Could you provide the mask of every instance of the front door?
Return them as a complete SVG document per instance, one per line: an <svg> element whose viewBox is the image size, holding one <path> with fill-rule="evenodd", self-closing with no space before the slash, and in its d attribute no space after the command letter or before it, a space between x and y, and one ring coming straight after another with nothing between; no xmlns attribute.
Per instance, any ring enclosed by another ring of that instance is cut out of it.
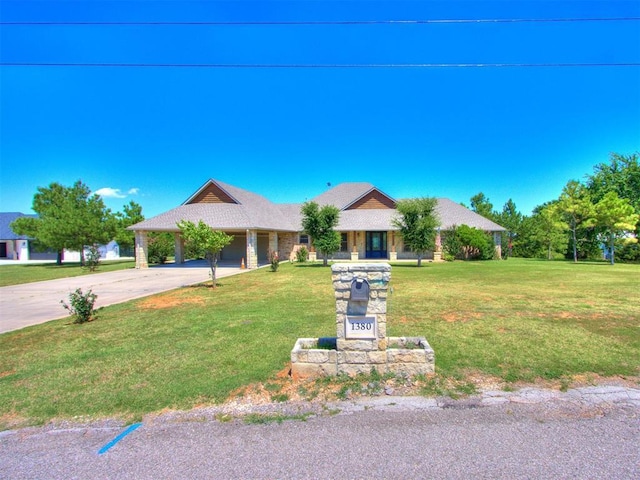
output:
<svg viewBox="0 0 640 480"><path fill-rule="evenodd" d="M387 258L387 232L366 232L366 258L376 259L379 258Z"/></svg>

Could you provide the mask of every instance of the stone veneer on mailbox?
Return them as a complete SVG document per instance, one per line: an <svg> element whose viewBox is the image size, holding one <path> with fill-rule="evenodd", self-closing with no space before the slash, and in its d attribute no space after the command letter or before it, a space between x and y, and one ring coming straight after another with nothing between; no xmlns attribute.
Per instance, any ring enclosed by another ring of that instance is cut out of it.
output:
<svg viewBox="0 0 640 480"><path fill-rule="evenodd" d="M424 337L387 337L387 304L388 286L391 276L391 266L386 263L337 263L332 266L332 278L336 302L336 349L317 349L318 339L310 338L299 338L291 354L293 377L322 376L326 375L370 373L373 368L380 373L390 372L407 375L434 373L435 356L433 351ZM354 282L367 283L369 290L367 300L355 301L352 297L352 289ZM408 349L410 342L415 348Z"/></svg>

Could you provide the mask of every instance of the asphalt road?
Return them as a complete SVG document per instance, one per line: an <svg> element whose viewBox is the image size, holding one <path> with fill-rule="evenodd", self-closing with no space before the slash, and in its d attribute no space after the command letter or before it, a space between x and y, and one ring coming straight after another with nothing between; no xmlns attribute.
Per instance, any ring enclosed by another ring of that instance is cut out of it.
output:
<svg viewBox="0 0 640 480"><path fill-rule="evenodd" d="M13 479L45 478L50 479L175 479L359 478L516 479L567 478L578 479L640 479L640 390L633 390L634 401L617 401L625 392L608 393L601 397L571 392L564 394L515 393L507 400L496 403L472 400L438 402L433 399L386 397L331 405L306 421L290 420L281 423L247 424L238 419L226 423L215 420L212 412L168 413L144 420L141 426L102 454L98 452L124 430L124 426L106 423L92 426L53 426L0 433L0 478Z"/></svg>
<svg viewBox="0 0 640 480"><path fill-rule="evenodd" d="M98 273L76 277L3 287L0 288L0 333L6 332L68 316L68 312L60 304L61 299L67 302L69 294L79 288L86 292L90 289L97 295L96 308L115 304L192 284L210 280L210 271L205 262L190 262L184 265L176 266L169 265L153 267L148 269L131 269L102 273ZM219 278L247 271L228 266L219 266L217 272ZM3 269L0 265L0 275Z"/></svg>

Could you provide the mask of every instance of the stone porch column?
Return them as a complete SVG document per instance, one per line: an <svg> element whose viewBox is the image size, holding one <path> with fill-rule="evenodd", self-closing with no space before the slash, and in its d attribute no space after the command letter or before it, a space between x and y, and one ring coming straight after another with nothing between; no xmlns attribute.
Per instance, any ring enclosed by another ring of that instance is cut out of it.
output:
<svg viewBox="0 0 640 480"><path fill-rule="evenodd" d="M136 267L138 269L145 269L149 267L148 262L148 237L146 231L135 231L135 245Z"/></svg>
<svg viewBox="0 0 640 480"><path fill-rule="evenodd" d="M501 232L494 232L493 235L495 254L495 255L497 259L501 259L502 258L501 245L501 240L502 236Z"/></svg>
<svg viewBox="0 0 640 480"><path fill-rule="evenodd" d="M269 255L273 252L278 253L278 233L276 232L269 232Z"/></svg>
<svg viewBox="0 0 640 480"><path fill-rule="evenodd" d="M246 267L249 269L253 269L258 267L258 243L257 230L246 230Z"/></svg>
<svg viewBox="0 0 640 480"><path fill-rule="evenodd" d="M179 232L174 234L175 256L175 264L185 264L185 259L184 240Z"/></svg>

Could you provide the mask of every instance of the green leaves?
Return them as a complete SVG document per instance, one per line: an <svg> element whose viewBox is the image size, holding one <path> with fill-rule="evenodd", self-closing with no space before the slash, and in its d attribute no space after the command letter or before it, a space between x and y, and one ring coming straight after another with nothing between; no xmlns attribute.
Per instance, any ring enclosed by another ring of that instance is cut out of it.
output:
<svg viewBox="0 0 640 480"><path fill-rule="evenodd" d="M305 202L301 208L301 212L303 216L302 223L303 230L311 236L315 248L322 254L324 265L327 265L328 256L339 250L341 238L339 233L334 230L338 223L339 219L339 211L337 207L331 205L327 205L320 207L316 202Z"/></svg>
<svg viewBox="0 0 640 480"><path fill-rule="evenodd" d="M424 197L397 201L396 208L400 216L393 220L393 225L397 227L405 245L418 254L418 265L421 266L421 260L424 253L435 249L436 229L441 224L435 209L437 202L435 198Z"/></svg>
<svg viewBox="0 0 640 480"><path fill-rule="evenodd" d="M233 241L233 237L221 231L215 231L200 219L197 225L190 221L181 220L177 225L187 246L196 256L206 258L210 265L213 284L213 288L216 289L216 269L218 257L221 250Z"/></svg>

